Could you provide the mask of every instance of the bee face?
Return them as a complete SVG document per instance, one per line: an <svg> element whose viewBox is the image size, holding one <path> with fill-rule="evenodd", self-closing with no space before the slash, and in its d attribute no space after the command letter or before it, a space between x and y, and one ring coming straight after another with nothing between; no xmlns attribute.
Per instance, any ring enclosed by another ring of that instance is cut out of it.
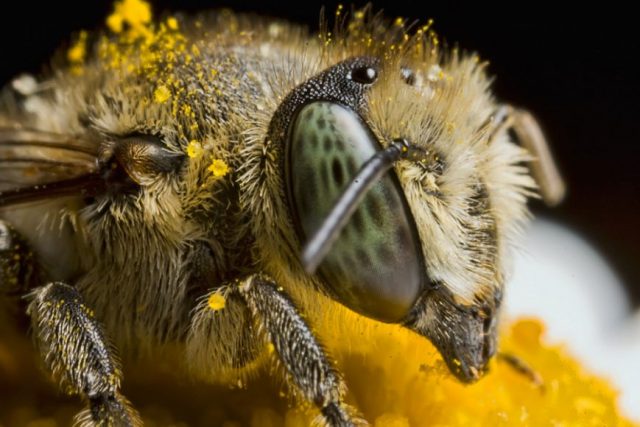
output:
<svg viewBox="0 0 640 427"><path fill-rule="evenodd" d="M401 160L364 197L331 247L319 270L324 288L343 304L370 317L385 321L415 321L413 308L422 294L429 314L420 318L421 326L444 355L451 369L465 381L477 378L495 351L496 330L503 285L503 257L511 229L525 215L524 194L533 184L525 170L517 166L526 156L505 134L492 139L486 124L496 106L487 94L483 72L476 59L456 60L448 64L426 61L408 66L397 60L386 61L373 57L357 57L328 68L295 88L281 104L271 123L271 135L285 147L284 173L291 216L296 227L298 240L303 242L317 232L339 197L364 163L393 140L401 138L420 148L424 154L418 159Z"/></svg>

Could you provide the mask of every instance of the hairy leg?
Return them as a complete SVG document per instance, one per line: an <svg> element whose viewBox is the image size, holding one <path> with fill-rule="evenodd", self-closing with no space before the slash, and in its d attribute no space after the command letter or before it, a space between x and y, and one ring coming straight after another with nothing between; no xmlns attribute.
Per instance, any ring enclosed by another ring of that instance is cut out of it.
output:
<svg viewBox="0 0 640 427"><path fill-rule="evenodd" d="M333 368L322 347L292 301L273 280L263 275L252 275L246 279L221 291L214 291L198 307L190 334L188 348L192 355L197 355L196 359L202 359L203 348L208 348L231 361L230 354L242 355L246 351L242 348L237 348L242 343L241 338L246 330L252 331L250 340L254 343L262 337L258 331L262 332L270 344L285 370L290 382L305 399L315 404L321 411L322 421L326 426L337 427L354 426L354 421L342 401L344 386L338 374ZM209 303L213 294L225 294L224 308L214 313ZM232 332L226 330L212 331L217 327L229 327L242 323L244 330ZM217 346L229 346L229 339L222 341L223 337L235 339L234 344L236 348L221 351ZM248 321L238 322L231 319L238 319L242 310L246 311ZM213 333L221 338L218 342L211 344L204 342L214 338ZM211 325L215 318L223 319L226 314L227 320L220 320ZM202 333L208 332L207 338L202 338Z"/></svg>
<svg viewBox="0 0 640 427"><path fill-rule="evenodd" d="M82 426L115 426L119 427L139 425L138 416L124 396L120 394L121 371L113 350L107 343L100 324L95 320L92 312L83 302L82 297L74 287L55 281L30 293L32 298L28 310L38 346L48 368L64 392L71 395L80 395L88 404L88 409L77 415L77 422Z"/></svg>
<svg viewBox="0 0 640 427"><path fill-rule="evenodd" d="M511 353L499 352L496 353L497 359L505 363L517 372L525 377L534 385L544 392L545 388L544 378L523 359Z"/></svg>

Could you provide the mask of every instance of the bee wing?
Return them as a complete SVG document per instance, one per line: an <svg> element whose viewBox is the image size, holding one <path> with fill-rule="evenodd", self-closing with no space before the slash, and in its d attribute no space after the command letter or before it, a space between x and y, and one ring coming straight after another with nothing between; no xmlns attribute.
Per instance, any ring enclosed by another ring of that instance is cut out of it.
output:
<svg viewBox="0 0 640 427"><path fill-rule="evenodd" d="M96 145L72 136L22 128L0 127L0 207L18 203L52 197L70 193L73 188L78 188L87 177L98 172Z"/></svg>

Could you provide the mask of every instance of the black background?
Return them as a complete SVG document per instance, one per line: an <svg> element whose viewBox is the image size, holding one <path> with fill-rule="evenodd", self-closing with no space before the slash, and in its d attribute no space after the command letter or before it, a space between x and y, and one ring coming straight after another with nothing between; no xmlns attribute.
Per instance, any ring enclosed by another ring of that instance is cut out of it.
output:
<svg viewBox="0 0 640 427"><path fill-rule="evenodd" d="M398 16L423 20L434 18L436 31L451 45L456 44L467 50L478 52L482 58L490 61L490 72L496 76L495 89L499 98L530 109L541 121L552 144L569 186L568 197L561 207L550 211L537 202L532 203L536 214L554 218L579 232L598 248L614 267L633 295L636 305L640 304L640 264L637 256L640 243L640 173L638 165L640 150L640 121L637 116L640 90L637 62L639 43L637 14L614 3L598 2L598 6L570 6L563 3L515 2L503 5L493 2L477 2L473 5L457 2L433 2L382 1L373 3L376 9L383 9L390 18ZM1 49L0 82L6 82L21 72L38 73L56 49L68 41L72 31L99 28L112 9L111 1L84 2L80 5L67 5L56 2L37 4L25 1L12 3L12 12L5 8L0 24L0 43ZM194 11L225 6L240 11L251 11L284 18L316 28L322 3L332 14L338 2L309 0L290 4L283 1L272 4L262 1L170 1L154 2L154 11Z"/></svg>

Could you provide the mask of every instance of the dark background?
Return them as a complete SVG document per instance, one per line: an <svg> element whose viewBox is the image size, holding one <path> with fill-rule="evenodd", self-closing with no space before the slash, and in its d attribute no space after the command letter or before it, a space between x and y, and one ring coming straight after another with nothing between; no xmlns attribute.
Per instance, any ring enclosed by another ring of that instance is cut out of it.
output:
<svg viewBox="0 0 640 427"><path fill-rule="evenodd" d="M551 210L534 201L536 214L554 218L579 232L595 245L614 267L633 295L636 305L640 305L640 264L637 259L640 242L640 174L638 163L640 152L640 121L637 116L640 90L637 62L640 37L635 13L611 2L559 11L564 3L510 2L508 7L492 2L477 2L473 5L456 2L438 2L376 1L373 6L392 18L399 16L423 20L434 18L436 31L448 42L479 53L483 59L490 59L490 72L496 76L495 89L499 98L529 108L539 118L554 149L569 186L568 197L561 207ZM0 82L6 82L21 72L38 73L56 48L67 42L72 31L99 28L112 9L112 1L85 2L81 5L67 5L57 2L38 4L24 1L12 3L12 11L4 10L0 28L1 61L0 66ZM324 3L331 16L336 7L337 1L306 0L292 4L282 1L272 4L262 1L154 1L154 11L194 11L224 6L285 18L317 28L320 7Z"/></svg>

